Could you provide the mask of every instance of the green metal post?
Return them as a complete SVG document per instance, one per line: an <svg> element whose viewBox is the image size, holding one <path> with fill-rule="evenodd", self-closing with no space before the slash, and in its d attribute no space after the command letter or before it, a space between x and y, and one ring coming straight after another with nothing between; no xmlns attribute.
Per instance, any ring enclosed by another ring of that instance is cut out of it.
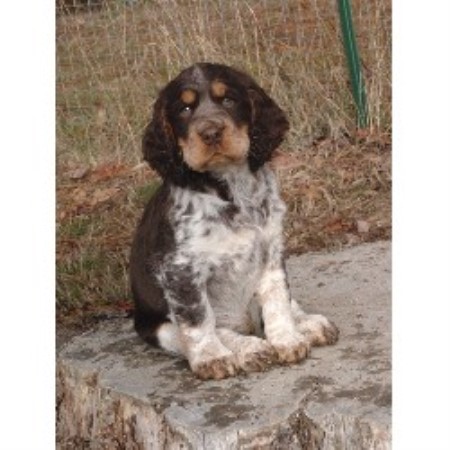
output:
<svg viewBox="0 0 450 450"><path fill-rule="evenodd" d="M350 0L338 0L338 4L341 28L350 77L353 97L356 104L358 115L358 119L357 123L359 128L366 128L368 124L368 113L366 95L359 56L355 36L352 18Z"/></svg>

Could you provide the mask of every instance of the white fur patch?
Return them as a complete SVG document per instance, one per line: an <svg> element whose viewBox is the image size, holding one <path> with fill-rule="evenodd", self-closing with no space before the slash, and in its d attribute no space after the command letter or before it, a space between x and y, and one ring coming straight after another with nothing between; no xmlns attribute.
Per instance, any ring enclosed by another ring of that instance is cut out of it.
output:
<svg viewBox="0 0 450 450"><path fill-rule="evenodd" d="M179 331L177 325L167 322L169 323L163 323L158 329L156 335L160 346L164 349L172 353L178 354L182 354L183 352L179 336Z"/></svg>
<svg viewBox="0 0 450 450"><path fill-rule="evenodd" d="M181 344L185 354L192 368L216 359L231 356L232 352L222 344L217 336L216 332L214 315L208 304L206 318L200 326L189 326L184 324L180 324L179 329L181 340Z"/></svg>

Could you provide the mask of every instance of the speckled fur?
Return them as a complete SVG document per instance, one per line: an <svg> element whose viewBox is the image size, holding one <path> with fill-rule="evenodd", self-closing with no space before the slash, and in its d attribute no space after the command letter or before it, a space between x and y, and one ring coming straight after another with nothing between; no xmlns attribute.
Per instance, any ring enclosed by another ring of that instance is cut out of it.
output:
<svg viewBox="0 0 450 450"><path fill-rule="evenodd" d="M194 372L201 378L224 378L242 372L262 370L274 363L294 363L306 358L311 345L322 345L335 342L338 334L334 325L321 315L309 316L290 298L283 261L282 223L286 207L279 195L275 175L266 163L286 132L288 124L283 112L250 77L225 66L209 64L199 64L183 72L163 90L155 106L154 116L144 135L144 156L164 179L163 186L149 202L133 242L130 265L131 285L135 302L135 328L144 339L165 349L185 356ZM171 113L171 103L180 98L191 102L178 116ZM219 125L218 137L204 136L204 130ZM229 88L236 95L232 101L223 102ZM180 146L189 136L189 146ZM243 139L243 132L248 133L248 138Z"/></svg>

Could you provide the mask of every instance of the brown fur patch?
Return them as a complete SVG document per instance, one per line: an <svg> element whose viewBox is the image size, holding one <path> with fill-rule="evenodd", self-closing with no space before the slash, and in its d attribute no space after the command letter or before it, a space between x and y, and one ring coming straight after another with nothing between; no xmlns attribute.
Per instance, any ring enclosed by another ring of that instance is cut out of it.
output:
<svg viewBox="0 0 450 450"><path fill-rule="evenodd" d="M185 104L189 105L193 104L196 100L197 96L197 94L194 90L190 89L185 89L181 94L181 99Z"/></svg>
<svg viewBox="0 0 450 450"><path fill-rule="evenodd" d="M211 92L214 97L216 97L221 98L225 96L227 89L227 88L226 84L220 81L214 81L211 85Z"/></svg>

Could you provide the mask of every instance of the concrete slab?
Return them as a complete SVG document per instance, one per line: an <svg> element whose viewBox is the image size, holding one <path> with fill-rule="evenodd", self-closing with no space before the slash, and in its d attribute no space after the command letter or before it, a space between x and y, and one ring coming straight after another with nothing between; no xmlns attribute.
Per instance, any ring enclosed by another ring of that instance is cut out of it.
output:
<svg viewBox="0 0 450 450"><path fill-rule="evenodd" d="M306 311L325 314L337 324L341 331L340 341L334 347L314 348L309 359L299 365L273 368L266 372L220 381L200 381L191 374L185 362L150 348L136 337L129 319L104 323L98 328L75 338L59 351L57 370L58 416L58 448L65 449L261 449L389 449L391 437L391 246L387 241L347 249L337 253L308 254L290 258L287 265L292 293L301 303Z"/></svg>

